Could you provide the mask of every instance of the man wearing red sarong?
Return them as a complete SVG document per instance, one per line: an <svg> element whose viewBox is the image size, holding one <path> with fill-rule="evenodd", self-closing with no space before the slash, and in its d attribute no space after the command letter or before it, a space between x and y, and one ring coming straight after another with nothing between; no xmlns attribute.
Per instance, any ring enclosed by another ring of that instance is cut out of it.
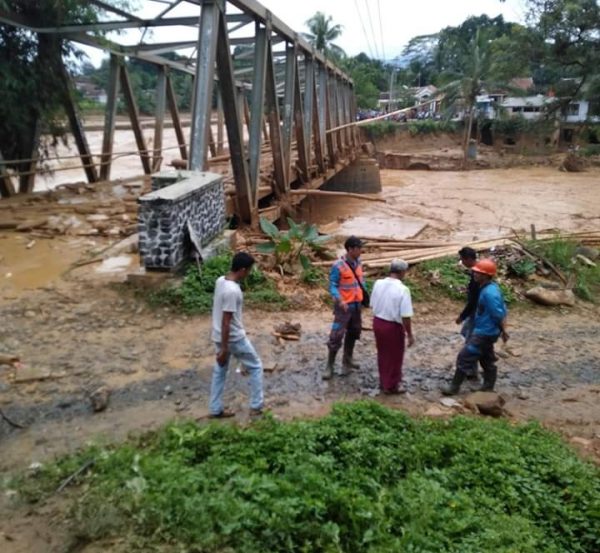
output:
<svg viewBox="0 0 600 553"><path fill-rule="evenodd" d="M376 281L371 296L370 304L374 315L373 328L375 334L380 380L380 388L384 394L393 394L404 393L406 390L402 382L402 369L405 347L405 335L408 348L414 344L411 323L413 312L410 290L402 281L409 267L406 261L396 258L391 264L389 276Z"/></svg>

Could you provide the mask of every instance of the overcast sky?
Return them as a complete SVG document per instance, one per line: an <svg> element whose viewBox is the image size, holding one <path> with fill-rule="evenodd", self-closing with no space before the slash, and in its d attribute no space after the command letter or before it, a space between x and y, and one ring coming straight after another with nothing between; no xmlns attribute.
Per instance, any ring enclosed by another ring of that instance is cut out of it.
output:
<svg viewBox="0 0 600 553"><path fill-rule="evenodd" d="M438 0L260 0L262 4L294 30L300 32L306 31L305 22L319 10L331 16L333 23L342 25L343 33L335 42L350 56L365 52L369 57L390 60L401 54L403 48L409 40L415 36L434 33L447 26L456 26L470 16L485 14L492 17L502 14L506 20L522 22L524 18L525 0ZM136 13L142 17L151 17L164 8L164 4L145 0L139 0L141 7ZM165 29L154 29L153 34L156 41L190 40L191 36L168 36L174 31ZM93 49L86 49L93 64L98 65L105 54ZM115 39L120 42L138 42L139 32L128 32L131 41L122 35ZM190 15L187 7L185 13L176 8L169 16ZM185 29L186 34L193 33L193 29Z"/></svg>
<svg viewBox="0 0 600 553"><path fill-rule="evenodd" d="M293 29L299 31L306 31L305 23L315 12L319 11L332 16L333 22L343 25L343 33L336 42L349 55L354 55L364 52L371 57L389 60L399 55L408 41L415 36L434 33L447 26L456 26L470 16L485 14L492 17L502 14L506 20L522 22L524 14L524 0L508 0L503 3L498 0L295 0L261 0L263 4Z"/></svg>

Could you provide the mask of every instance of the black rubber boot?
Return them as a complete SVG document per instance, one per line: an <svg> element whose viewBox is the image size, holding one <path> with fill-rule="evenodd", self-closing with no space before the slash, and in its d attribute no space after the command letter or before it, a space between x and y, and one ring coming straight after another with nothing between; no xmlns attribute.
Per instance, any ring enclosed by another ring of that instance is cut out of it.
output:
<svg viewBox="0 0 600 553"><path fill-rule="evenodd" d="M451 383L447 386L443 386L441 389L441 393L446 396L450 396L455 395L459 393L461 384L465 379L465 375L463 372L456 370Z"/></svg>
<svg viewBox="0 0 600 553"><path fill-rule="evenodd" d="M326 366L322 375L322 380L328 380L332 378L334 371L334 366L335 360L337 353L336 351L331 351L331 349L328 353L328 358Z"/></svg>
<svg viewBox="0 0 600 553"><path fill-rule="evenodd" d="M344 343L343 355L343 359L342 363L343 369L346 374L351 369L359 369L361 366L353 361L353 353L356 341L357 339L346 336Z"/></svg>
<svg viewBox="0 0 600 553"><path fill-rule="evenodd" d="M495 384L497 376L497 367L493 366L493 367L484 368L483 384L479 390L485 392L490 392L494 391Z"/></svg>

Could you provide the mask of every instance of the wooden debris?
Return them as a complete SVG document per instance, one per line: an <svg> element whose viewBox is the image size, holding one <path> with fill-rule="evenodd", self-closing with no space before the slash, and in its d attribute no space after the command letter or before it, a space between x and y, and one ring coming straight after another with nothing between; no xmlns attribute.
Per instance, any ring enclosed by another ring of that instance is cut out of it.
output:
<svg viewBox="0 0 600 553"><path fill-rule="evenodd" d="M274 337L292 341L297 341L301 340L299 335L291 334L284 334L276 332L271 332Z"/></svg>
<svg viewBox="0 0 600 553"><path fill-rule="evenodd" d="M19 357L15 355L7 354L0 353L0 365L4 364L8 365L12 365L18 363L20 361Z"/></svg>
<svg viewBox="0 0 600 553"><path fill-rule="evenodd" d="M290 190L288 194L302 196L323 196L346 197L381 203L388 203L385 198L376 197L364 194L345 192L315 190L299 189L297 190Z"/></svg>

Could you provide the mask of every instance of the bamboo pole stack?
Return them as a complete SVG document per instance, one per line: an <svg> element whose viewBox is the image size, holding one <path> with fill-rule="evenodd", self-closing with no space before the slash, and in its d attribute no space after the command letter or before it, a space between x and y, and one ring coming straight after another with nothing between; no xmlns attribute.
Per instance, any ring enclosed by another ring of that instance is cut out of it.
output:
<svg viewBox="0 0 600 553"><path fill-rule="evenodd" d="M445 242L439 242L428 240L417 240L413 239L399 240L381 237L369 237L365 238L364 254L360 257L366 269L374 269L386 267L396 258L401 258L411 264L432 260L455 255L462 246L469 246L479 252L489 250L496 247L510 246L521 249L516 237L506 235L493 239L485 239L467 243ZM587 246L600 246L600 231L594 230L572 233L560 233L548 231L537 232L537 241L543 241L553 240L559 237L566 240L571 240ZM328 266L330 261L320 261L313 264L317 266Z"/></svg>

